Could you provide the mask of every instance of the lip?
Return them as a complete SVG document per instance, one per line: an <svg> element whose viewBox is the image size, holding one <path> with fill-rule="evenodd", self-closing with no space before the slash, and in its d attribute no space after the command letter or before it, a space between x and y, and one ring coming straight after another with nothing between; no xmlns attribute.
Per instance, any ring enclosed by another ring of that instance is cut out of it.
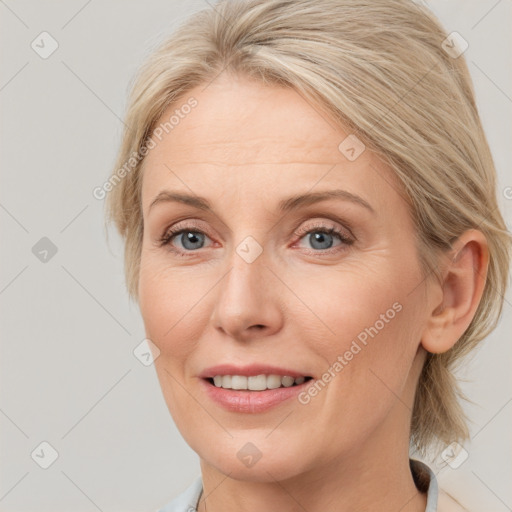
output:
<svg viewBox="0 0 512 512"><path fill-rule="evenodd" d="M205 379L200 379L200 384L205 394L214 402L230 412L247 413L261 413L277 406L295 397L309 385L313 380L309 380L299 385L292 386L287 388L283 387L275 389L270 389L262 391L236 390L226 389L217 387Z"/></svg>
<svg viewBox="0 0 512 512"><path fill-rule="evenodd" d="M307 380L299 385L261 391L237 390L219 388L208 381L217 375L229 375L254 376L263 374L295 377L313 377L306 373L302 373L291 369L261 364L253 364L245 366L239 366L228 364L209 367L199 374L201 388L208 398L229 412L248 413L260 413L283 404L301 393L314 379Z"/></svg>
<svg viewBox="0 0 512 512"><path fill-rule="evenodd" d="M204 379L212 378L218 375L228 375L251 376L255 376L263 374L270 375L290 376L295 378L303 376L313 376L308 374L299 372L291 369L280 367L255 363L250 365L240 366L229 364L216 365L203 370L198 376Z"/></svg>

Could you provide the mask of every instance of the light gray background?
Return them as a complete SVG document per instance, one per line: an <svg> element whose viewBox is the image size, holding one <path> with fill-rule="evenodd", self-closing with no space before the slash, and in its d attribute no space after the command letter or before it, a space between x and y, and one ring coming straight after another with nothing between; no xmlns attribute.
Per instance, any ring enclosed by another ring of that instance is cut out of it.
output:
<svg viewBox="0 0 512 512"><path fill-rule="evenodd" d="M108 178L119 141L128 84L145 55L189 13L207 6L205 0L189 1L152 0L147 2L112 0L33 1L0 0L0 40L1 164L0 213L1 230L0 299L1 314L0 403L1 454L0 461L0 511L153 511L170 500L200 473L196 456L181 438L167 410L153 367L145 367L131 353L145 336L138 309L128 301L123 279L122 245L113 231L110 250L106 243L103 225L103 202L95 199L91 192ZM474 404L466 407L472 419L473 441L465 446L470 456L458 469L435 467L441 483L470 510L497 512L512 510L512 446L510 432L512 413L511 358L512 300L509 291L498 330L483 343L462 374L469 381L462 387ZM436 0L428 3L449 32L457 31L470 43L465 55L474 81L479 108L498 170L500 203L509 220L512 202L503 191L512 184L511 166L511 25L512 0ZM60 46L48 59L42 59L29 45L42 31L48 31ZM44 471L29 455L45 440L60 454L54 464ZM32 253L32 248L44 236L56 245L58 252L44 264Z"/></svg>

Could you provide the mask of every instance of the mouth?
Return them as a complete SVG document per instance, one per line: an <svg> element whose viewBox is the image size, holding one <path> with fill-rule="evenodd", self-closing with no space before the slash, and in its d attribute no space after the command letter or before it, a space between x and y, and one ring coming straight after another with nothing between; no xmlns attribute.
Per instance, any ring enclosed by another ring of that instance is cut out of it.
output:
<svg viewBox="0 0 512 512"><path fill-rule="evenodd" d="M223 375L219 374L205 379L210 385L228 390L259 392L283 388L289 388L299 386L312 379L312 376L301 376L295 377L290 375L262 374L250 376L240 375Z"/></svg>
<svg viewBox="0 0 512 512"><path fill-rule="evenodd" d="M241 366L229 364L224 364L206 369L198 376L201 383L201 387L207 398L217 405L230 412L241 413L261 413L282 406L287 403L289 408L294 402L293 398L298 396L308 386L314 377L300 371L255 363L247 366Z"/></svg>
<svg viewBox="0 0 512 512"><path fill-rule="evenodd" d="M292 377L287 375L282 376L275 374L260 374L252 376L228 375L217 374L213 377L201 379L205 395L217 405L230 412L239 413L262 413L288 403L288 407L297 402L293 398L298 396L309 384L313 377L306 376Z"/></svg>

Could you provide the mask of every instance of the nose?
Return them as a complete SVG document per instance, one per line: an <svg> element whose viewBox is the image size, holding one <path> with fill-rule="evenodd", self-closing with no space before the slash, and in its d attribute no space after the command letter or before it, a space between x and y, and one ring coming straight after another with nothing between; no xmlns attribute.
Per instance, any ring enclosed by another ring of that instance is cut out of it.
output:
<svg viewBox="0 0 512 512"><path fill-rule="evenodd" d="M256 260L249 263L235 252L231 261L231 267L217 285L217 293L214 308L212 314L212 320L214 327L225 335L239 341L246 341L266 337L276 333L282 328L283 318L282 304L279 299L282 285L271 270L267 266L262 254Z"/></svg>

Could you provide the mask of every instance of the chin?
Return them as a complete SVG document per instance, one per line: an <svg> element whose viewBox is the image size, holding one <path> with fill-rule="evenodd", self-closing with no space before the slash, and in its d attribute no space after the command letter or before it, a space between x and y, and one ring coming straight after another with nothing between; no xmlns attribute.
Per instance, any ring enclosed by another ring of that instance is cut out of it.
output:
<svg viewBox="0 0 512 512"><path fill-rule="evenodd" d="M201 459L202 463L213 467L218 471L236 480L258 482L272 482L286 480L294 477L308 469L307 460L304 456L304 445L308 442L294 443L288 438L286 443L281 439L265 439L267 432L252 436L244 432L231 438L211 442L206 446L204 442L194 443L189 440L191 446Z"/></svg>

